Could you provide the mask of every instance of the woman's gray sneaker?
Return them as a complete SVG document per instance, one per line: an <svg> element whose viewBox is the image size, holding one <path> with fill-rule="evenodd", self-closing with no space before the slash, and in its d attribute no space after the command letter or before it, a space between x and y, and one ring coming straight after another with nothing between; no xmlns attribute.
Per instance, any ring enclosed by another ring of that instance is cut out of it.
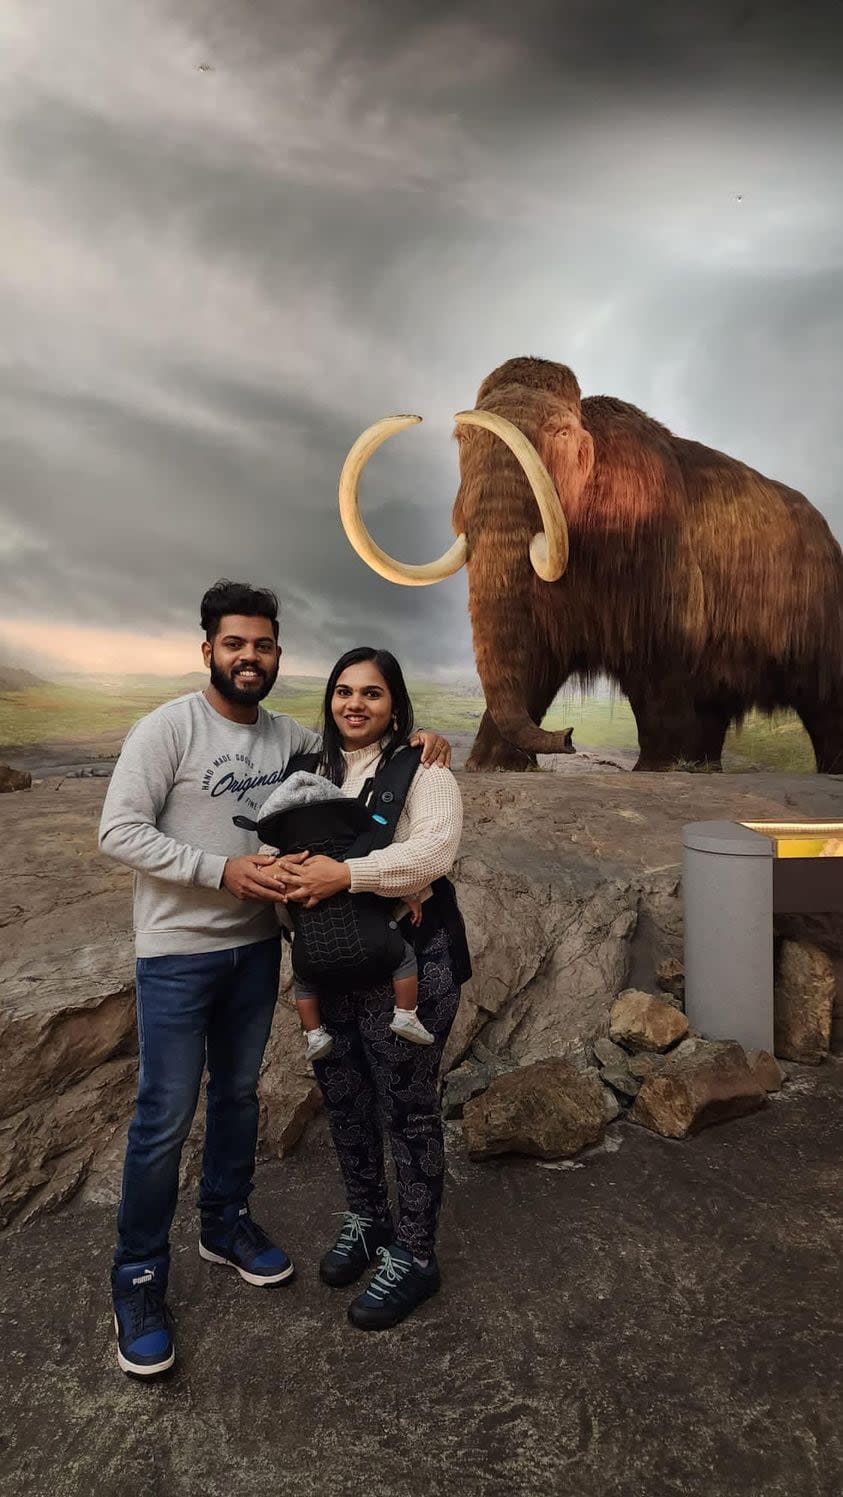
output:
<svg viewBox="0 0 843 1497"><path fill-rule="evenodd" d="M344 1287L356 1281L371 1263L376 1252L394 1239L394 1228L391 1220L381 1223L351 1212L338 1213L342 1218L342 1224L334 1244L320 1261L319 1272L321 1280L332 1287Z"/></svg>

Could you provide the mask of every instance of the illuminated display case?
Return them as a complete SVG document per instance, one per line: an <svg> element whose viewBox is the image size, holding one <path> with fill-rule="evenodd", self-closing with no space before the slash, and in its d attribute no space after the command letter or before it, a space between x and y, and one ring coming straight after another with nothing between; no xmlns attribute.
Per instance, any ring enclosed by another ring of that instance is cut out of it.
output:
<svg viewBox="0 0 843 1497"><path fill-rule="evenodd" d="M688 824L683 831L683 884L686 1009L690 1024L707 1038L736 1040L746 1047L773 1050L773 915L843 913L843 822L720 821Z"/></svg>

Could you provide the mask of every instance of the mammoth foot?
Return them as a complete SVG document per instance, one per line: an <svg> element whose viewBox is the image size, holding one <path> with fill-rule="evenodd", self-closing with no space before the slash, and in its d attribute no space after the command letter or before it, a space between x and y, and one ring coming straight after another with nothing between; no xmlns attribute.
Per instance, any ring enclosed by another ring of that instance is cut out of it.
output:
<svg viewBox="0 0 843 1497"><path fill-rule="evenodd" d="M493 746L475 745L465 765L466 770L470 772L491 772L496 771L521 772L537 769L537 758L501 741Z"/></svg>

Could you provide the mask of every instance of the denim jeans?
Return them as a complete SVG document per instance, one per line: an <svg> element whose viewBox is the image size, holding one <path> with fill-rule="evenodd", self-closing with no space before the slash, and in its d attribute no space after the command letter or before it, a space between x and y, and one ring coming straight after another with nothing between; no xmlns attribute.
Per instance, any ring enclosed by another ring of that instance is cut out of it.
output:
<svg viewBox="0 0 843 1497"><path fill-rule="evenodd" d="M140 958L135 965L140 1064L137 1103L129 1132L118 1218L117 1265L167 1255L169 1232L177 1202L181 1152L194 1117L205 1062L209 1073L203 1168L199 1199L200 1209L214 1211L245 1200L251 1191L257 1141L259 1110L256 1089L262 1059L270 1031L279 986L280 940L274 937L261 942L208 953Z"/></svg>

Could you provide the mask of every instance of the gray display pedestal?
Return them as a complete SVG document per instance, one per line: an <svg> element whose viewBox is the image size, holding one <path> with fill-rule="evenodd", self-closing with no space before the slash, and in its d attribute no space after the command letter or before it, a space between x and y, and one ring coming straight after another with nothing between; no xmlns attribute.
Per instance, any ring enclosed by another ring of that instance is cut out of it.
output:
<svg viewBox="0 0 843 1497"><path fill-rule="evenodd" d="M709 1038L736 1040L745 1047L773 1051L773 871L775 846L772 840L735 822L694 822L683 829L683 881L686 1014L691 1026Z"/></svg>
<svg viewBox="0 0 843 1497"><path fill-rule="evenodd" d="M774 913L822 914L843 912L843 858L826 856L777 856L779 840L801 842L843 836L841 823L749 823L714 821L688 824L683 833L683 879L686 1012L690 1025L708 1038L736 1040L746 1048L773 1050L774 996Z"/></svg>

